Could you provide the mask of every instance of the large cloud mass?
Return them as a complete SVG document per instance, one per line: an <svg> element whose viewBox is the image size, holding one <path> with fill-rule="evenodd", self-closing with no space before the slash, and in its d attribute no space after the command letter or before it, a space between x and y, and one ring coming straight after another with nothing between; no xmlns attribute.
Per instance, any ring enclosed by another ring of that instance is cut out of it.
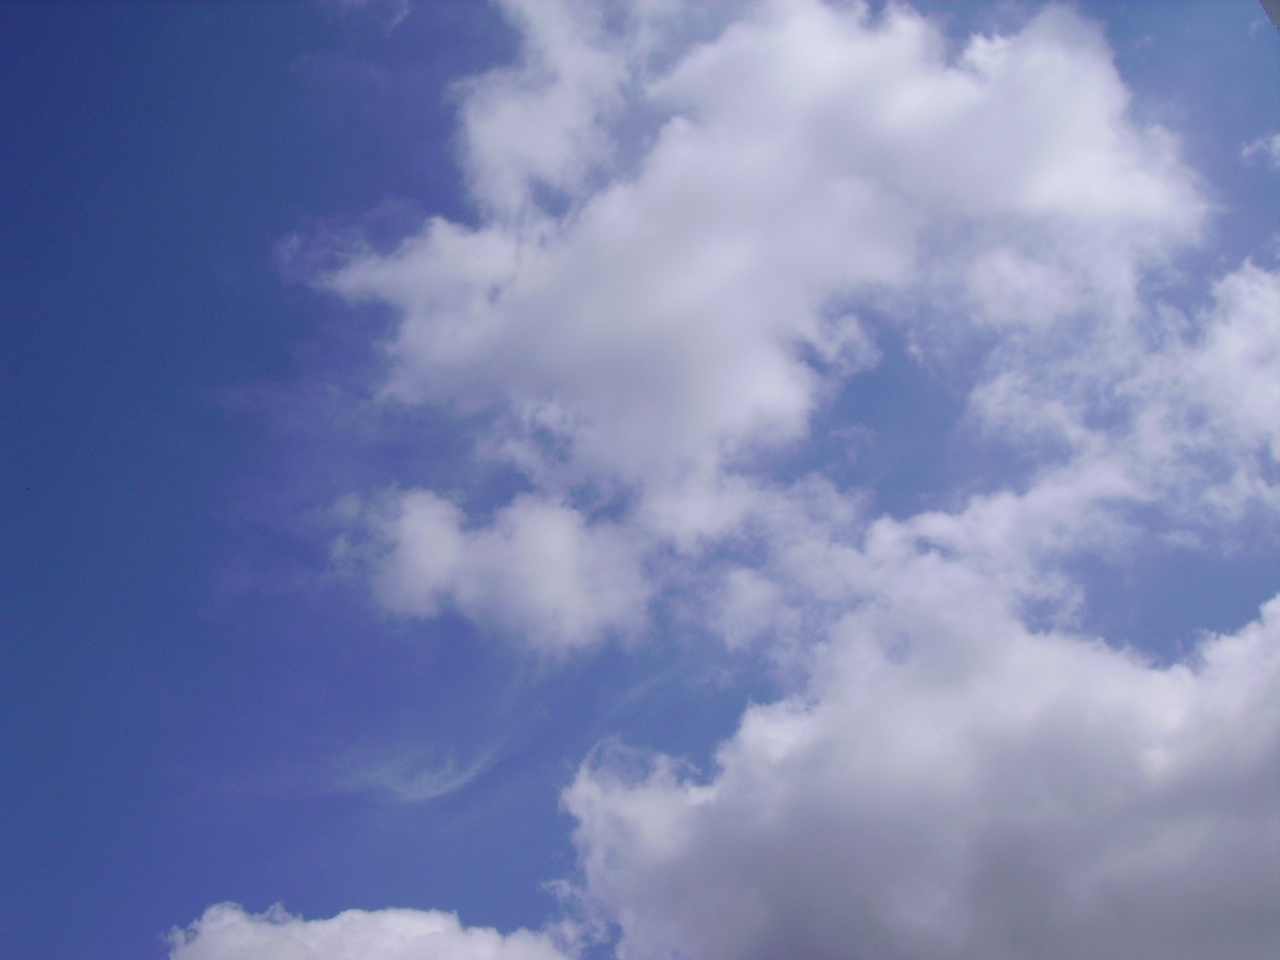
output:
<svg viewBox="0 0 1280 960"><path fill-rule="evenodd" d="M1280 931L1280 790L1280 599L1240 634L1206 641L1193 662L1156 670L1134 655L1058 634L1030 634L973 576L940 560L920 561L909 582L840 620L820 657L818 678L802 694L748 710L736 735L719 749L714 777L702 783L662 757L639 765L635 757L610 751L584 768L564 799L576 819L588 899L623 928L620 957L785 958L1130 958L1263 958L1273 956Z"/></svg>
<svg viewBox="0 0 1280 960"><path fill-rule="evenodd" d="M1127 93L1095 28L1062 9L1049 8L1014 37L974 37L957 57L929 21L893 7L877 19L860 5L834 9L819 2L758 6L707 42L681 40L684 21L663 8L635 12L622 31L606 32L591 8L518 8L528 45L523 66L486 75L467 86L463 112L467 170L484 217L477 228L437 220L391 255L358 257L329 280L342 294L395 307L402 319L388 347L390 402L429 403L489 423L476 453L515 466L531 490L477 527L436 492L409 491L385 501L371 521L383 544L376 574L382 599L394 610L431 614L445 601L476 618L517 631L546 650L642 631L651 597L668 585L653 562L671 549L697 566L699 552L742 532L754 511L773 509L768 459L807 438L813 414L880 356L867 316L907 337L923 369L966 369L955 387L970 394L967 422L1033 454L1050 452L1046 464L1091 474L1069 499L1149 502L1170 493L1169 510L1206 498L1229 511L1272 493L1274 476L1234 461L1220 471L1190 476L1214 455L1215 434L1179 434L1189 403L1232 418L1234 383L1204 362L1212 349L1241 349L1239 336L1267 336L1230 314L1236 348L1142 300L1143 286L1194 241L1208 209L1168 133L1127 118ZM1250 454L1265 438L1253 427L1230 425ZM1256 268L1226 286L1267 285ZM1273 359L1246 371L1258 383L1273 373Z"/></svg>
<svg viewBox="0 0 1280 960"><path fill-rule="evenodd" d="M397 315L382 398L485 424L474 455L515 469L526 489L492 511L469 512L463 490L390 490L368 498L359 545L378 596L390 611L430 617L446 606L547 652L645 636L655 604L674 603L694 628L774 659L800 680L783 700L749 709L705 776L668 759L601 747L565 793L583 869L577 900L594 919L619 926L619 957L766 958L1264 958L1280 946L1280 598L1236 634L1205 637L1183 661L1158 663L1082 629L1081 557L1121 563L1135 541L1218 550L1276 525L1280 487L1280 275L1248 262L1216 281L1198 308L1162 301L1179 252L1198 243L1210 209L1170 132L1136 122L1101 31L1066 9L1049 7L1012 35L973 37L958 48L910 8L798 1L710 11L655 5L603 14L597 5L528 4L510 11L526 40L523 61L462 86L462 153L480 220L473 227L436 219L390 255L359 255L326 281L347 298L389 305ZM933 509L890 516L828 466L847 457L869 410L836 406L844 387L878 368L889 343L901 343L913 376L946 385L957 437L1001 454L999 471L976 455ZM274 923L215 907L174 957L277 957L267 940L439 926L459 956L544 956L544 941L464 931L440 915L348 914L322 924ZM841 421L829 437L814 433L821 416ZM370 941L360 956L401 956Z"/></svg>

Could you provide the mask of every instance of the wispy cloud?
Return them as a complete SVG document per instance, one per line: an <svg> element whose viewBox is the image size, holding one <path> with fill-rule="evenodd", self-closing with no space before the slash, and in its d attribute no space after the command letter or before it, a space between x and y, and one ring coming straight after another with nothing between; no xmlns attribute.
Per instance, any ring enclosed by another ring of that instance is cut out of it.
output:
<svg viewBox="0 0 1280 960"><path fill-rule="evenodd" d="M1280 171L1280 133L1260 138L1245 145L1241 152L1242 159L1246 162L1253 162L1260 157L1274 168Z"/></svg>
<svg viewBox="0 0 1280 960"><path fill-rule="evenodd" d="M421 749L409 749L399 754L371 761L366 751L334 764L338 772L328 784L329 790L368 793L398 802L420 802L438 798L462 789L488 770L500 754L497 747L492 747L462 762L451 756L434 761L424 757Z"/></svg>
<svg viewBox="0 0 1280 960"><path fill-rule="evenodd" d="M345 16L360 16L370 18L386 32L393 30L411 13L413 0L315 0L319 3L336 11Z"/></svg>

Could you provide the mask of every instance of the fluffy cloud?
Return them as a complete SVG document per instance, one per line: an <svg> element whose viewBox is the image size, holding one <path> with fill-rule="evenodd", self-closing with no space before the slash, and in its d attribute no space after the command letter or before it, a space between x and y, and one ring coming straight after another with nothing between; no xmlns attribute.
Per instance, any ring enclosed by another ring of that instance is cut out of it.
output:
<svg viewBox="0 0 1280 960"><path fill-rule="evenodd" d="M806 438L812 416L847 380L879 362L873 335L858 314L875 311L906 330L923 354L978 350L986 356L974 396L974 413L1039 443L1050 426L1087 439L1077 399L1126 379L1142 349L1140 283L1196 235L1207 209L1167 132L1129 120L1126 93L1097 30L1069 12L1051 7L1014 37L976 37L953 59L937 27L902 7L873 18L866 7L800 3L755 6L713 38L693 43L685 18L659 7L632 14L620 30L606 30L595 7L544 5L514 9L527 41L524 62L463 86L463 152L482 220L472 228L436 219L393 254L358 256L328 281L346 297L389 304L399 315L384 398L489 419L478 453L516 466L533 489L488 528L453 535L466 518L425 522L433 494L410 491L380 530L394 541L377 576L391 609L429 614L446 595L477 617L522 630L539 646L575 646L634 629L661 580L638 587L635 574L664 549L695 553L738 533L766 493L769 456ZM597 553L605 557L599 590L578 574ZM546 571L529 566L545 535ZM484 564L447 559L456 548Z"/></svg>
<svg viewBox="0 0 1280 960"><path fill-rule="evenodd" d="M467 530L460 509L431 492L418 490L397 497L379 526L390 550L377 582L380 597L390 608L425 615L434 614L445 597L465 612L525 637L547 650L584 644L596 639L604 630L631 634L639 627L650 589L626 530L610 523L586 524L580 512L543 498L524 495L500 511L491 526Z"/></svg>
<svg viewBox="0 0 1280 960"><path fill-rule="evenodd" d="M213 906L186 930L175 930L170 936L171 960L375 960L565 960L566 955L545 935L521 930L506 937L491 929L463 927L454 914L398 909L369 912L352 909L327 920L305 921L276 908L263 914L249 914L233 903Z"/></svg>
<svg viewBox="0 0 1280 960"><path fill-rule="evenodd" d="M812 480L775 497L752 517L766 561L727 574L714 622L732 642L771 634L772 652L806 674L793 696L746 711L738 733L721 747L710 778L697 778L674 760L607 749L585 766L563 800L577 820L585 902L622 928L619 957L876 956L910 958L1102 956L1190 958L1270 956L1280 933L1280 596L1239 634L1207 638L1185 658L1165 666L1066 629L1031 629L1028 614L1049 602L1069 625L1080 592L1058 561L1083 551L1121 553L1134 523L1124 505L1196 514L1187 521L1221 530L1243 503L1274 509L1280 374L1274 317L1280 315L1280 277L1248 264L1216 284L1213 305L1193 321L1173 317L1169 334L1147 350L1132 350L1110 387L1130 402L1109 423L1092 424L1064 399L1057 414L1078 432L1072 456L1041 473L1027 489L973 497L962 509L871 520L831 486Z"/></svg>
<svg viewBox="0 0 1280 960"><path fill-rule="evenodd" d="M898 587L835 623L804 693L746 711L737 734L719 749L715 773L703 783L663 757L638 765L635 757L608 753L583 769L564 800L575 817L589 903L622 927L620 958L695 957L711 960L772 957L1041 958L1072 956L1152 958L1270 957L1280 936L1280 792L1275 759L1280 753L1280 598L1239 635L1208 639L1191 662L1155 668L1133 654L1073 636L1030 633L970 571L936 558L921 558L897 576Z"/></svg>

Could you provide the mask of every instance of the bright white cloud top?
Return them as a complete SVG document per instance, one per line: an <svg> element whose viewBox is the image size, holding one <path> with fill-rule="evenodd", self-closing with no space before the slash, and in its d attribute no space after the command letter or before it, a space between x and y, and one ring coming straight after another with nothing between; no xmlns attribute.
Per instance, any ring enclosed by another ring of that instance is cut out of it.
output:
<svg viewBox="0 0 1280 960"><path fill-rule="evenodd" d="M344 296L396 311L381 399L483 424L475 454L519 470L527 488L488 515L468 515L456 490L370 491L345 543L389 611L428 618L446 607L554 657L607 642L643 643L661 611L800 677L781 701L749 708L705 776L672 759L602 746L564 792L583 871L568 897L584 926L616 924L618 958L1183 958L1270 958L1280 939L1280 598L1237 634L1207 637L1179 662L1160 662L1084 631L1075 562L1153 540L1219 550L1280 520L1280 275L1253 262L1234 265L1194 310L1174 306L1175 257L1200 243L1214 212L1170 131L1137 121L1100 29L1065 8L1049 7L1015 34L954 41L913 10L799 1L747 7L635 7L606 22L597 5L525 4L509 11L525 38L522 61L461 86L461 140L479 225L434 220L392 254L359 253L325 281ZM860 426L854 410L829 437L814 428L847 383L881 363L884 337L900 337L919 370L965 398L956 430L1003 453L1014 468L973 463L935 510L893 516L822 469L848 453ZM174 944L174 960L249 958L554 957L572 942L462 928L450 915L393 911L310 922L216 907Z"/></svg>
<svg viewBox="0 0 1280 960"><path fill-rule="evenodd" d="M170 938L173 960L255 960L266 956L276 960L359 960L366 957L381 960L565 960L547 935L520 931L505 937L492 929L464 928L453 914L399 909L372 912L349 910L329 920L303 921L277 909L261 915L250 915L232 904L214 905L185 932L175 931Z"/></svg>

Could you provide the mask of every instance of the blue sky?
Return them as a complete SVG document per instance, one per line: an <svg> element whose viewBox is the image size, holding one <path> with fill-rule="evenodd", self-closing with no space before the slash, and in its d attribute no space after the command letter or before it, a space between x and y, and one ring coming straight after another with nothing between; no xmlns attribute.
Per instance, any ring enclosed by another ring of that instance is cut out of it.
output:
<svg viewBox="0 0 1280 960"><path fill-rule="evenodd" d="M14 956L136 958L665 957L1270 957L1280 939L1274 864L1280 853L1280 606L1280 477L1280 37L1253 0L1136 3L609 7L375 3L9 3L0 7L4 546L0 936Z"/></svg>

